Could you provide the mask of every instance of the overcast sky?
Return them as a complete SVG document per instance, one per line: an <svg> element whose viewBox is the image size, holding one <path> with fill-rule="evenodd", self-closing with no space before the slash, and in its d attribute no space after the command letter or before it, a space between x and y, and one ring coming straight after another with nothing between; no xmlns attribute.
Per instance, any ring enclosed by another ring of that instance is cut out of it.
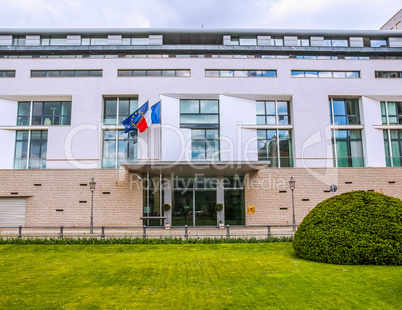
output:
<svg viewBox="0 0 402 310"><path fill-rule="evenodd" d="M0 0L0 28L135 28L139 27L164 28L229 28L304 29L378 29L402 7L402 0Z"/></svg>

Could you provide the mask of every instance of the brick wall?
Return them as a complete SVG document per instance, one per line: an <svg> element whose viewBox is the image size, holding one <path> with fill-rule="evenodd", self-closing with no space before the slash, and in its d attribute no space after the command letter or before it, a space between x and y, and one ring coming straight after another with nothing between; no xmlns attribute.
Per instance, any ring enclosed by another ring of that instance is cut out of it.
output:
<svg viewBox="0 0 402 310"><path fill-rule="evenodd" d="M280 169L265 169L261 170L257 173L250 175L245 192L246 206L255 206L255 214L246 214L246 221L247 225L283 224L292 224L292 197L288 182L292 176L296 181L294 193L296 223L300 223L307 214L313 208L320 202L332 196L332 193L328 191L331 184L336 184L339 190L334 194L339 194L350 191L357 190L371 190L402 199L402 168L337 168L321 169L282 168Z"/></svg>
<svg viewBox="0 0 402 310"><path fill-rule="evenodd" d="M89 226L91 210L91 194L88 183L93 176L97 184L94 193L94 226L142 226L142 191L134 187L130 189L129 173L124 170L66 170L0 170L0 197L26 197L26 226ZM10 195L16 191L18 195ZM84 183L88 186L80 186Z"/></svg>
<svg viewBox="0 0 402 310"><path fill-rule="evenodd" d="M101 170L50 170L0 170L0 197L26 197L27 206L26 211L26 226L89 226L91 203L91 193L88 186L80 186L88 183L93 177L97 183L94 195L94 226L142 226L142 190L137 184L138 180L134 178L130 188L130 174L124 170ZM296 222L299 223L310 210L320 202L332 196L328 189L331 184L336 184L338 188L337 194L353 190L372 190L402 199L402 168L341 168L319 169L283 168L279 169L264 169L247 177L245 194L246 206L256 206L255 214L246 214L246 225L292 224L292 208L291 191L287 183L292 175L296 181L296 187L294 191Z"/></svg>

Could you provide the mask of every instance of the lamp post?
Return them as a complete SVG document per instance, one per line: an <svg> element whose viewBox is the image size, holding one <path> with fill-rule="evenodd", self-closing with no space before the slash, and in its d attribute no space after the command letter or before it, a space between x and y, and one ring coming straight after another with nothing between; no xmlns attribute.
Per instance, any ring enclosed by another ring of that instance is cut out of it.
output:
<svg viewBox="0 0 402 310"><path fill-rule="evenodd" d="M291 175L291 179L289 181L289 186L292 192L292 203L293 219L293 231L296 231L296 223L295 216L294 201L294 197L295 181Z"/></svg>
<svg viewBox="0 0 402 310"><path fill-rule="evenodd" d="M90 234L93 234L93 194L95 189L96 183L94 180L94 178L92 178L92 179L89 183L90 188L92 196L91 197L91 209L90 226Z"/></svg>

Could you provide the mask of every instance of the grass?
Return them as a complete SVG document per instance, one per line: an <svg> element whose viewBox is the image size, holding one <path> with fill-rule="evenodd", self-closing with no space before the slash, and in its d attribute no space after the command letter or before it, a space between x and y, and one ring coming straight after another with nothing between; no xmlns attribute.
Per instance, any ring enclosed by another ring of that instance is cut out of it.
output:
<svg viewBox="0 0 402 310"><path fill-rule="evenodd" d="M262 243L258 244L177 244L125 245L0 245L0 309L153 309L158 308L173 309L402 309L402 266L352 266L324 264L298 259L295 255L291 243Z"/></svg>

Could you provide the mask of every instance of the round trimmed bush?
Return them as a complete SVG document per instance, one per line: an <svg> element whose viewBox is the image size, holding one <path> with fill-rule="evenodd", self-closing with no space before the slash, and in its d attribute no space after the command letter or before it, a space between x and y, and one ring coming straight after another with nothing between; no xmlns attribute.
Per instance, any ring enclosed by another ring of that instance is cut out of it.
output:
<svg viewBox="0 0 402 310"><path fill-rule="evenodd" d="M373 264L402 265L402 200L374 192L354 191L335 196L320 203L306 216L300 225L294 237L293 246L297 256L306 259L321 262L337 264Z"/></svg>

